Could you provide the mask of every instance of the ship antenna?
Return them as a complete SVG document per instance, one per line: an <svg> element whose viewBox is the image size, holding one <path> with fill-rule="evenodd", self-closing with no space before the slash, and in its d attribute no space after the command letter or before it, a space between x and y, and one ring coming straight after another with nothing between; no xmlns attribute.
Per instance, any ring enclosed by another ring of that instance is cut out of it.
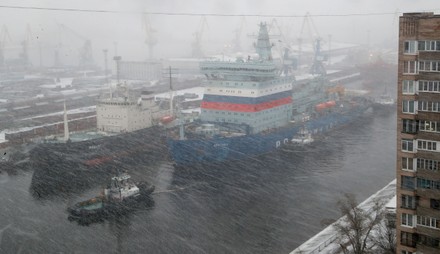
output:
<svg viewBox="0 0 440 254"><path fill-rule="evenodd" d="M66 103L64 99L64 139L66 143L70 138L69 133L69 132L67 116Z"/></svg>
<svg viewBox="0 0 440 254"><path fill-rule="evenodd" d="M117 80L117 84L119 84L120 80L120 64L121 56L116 56L112 59L114 59L116 63L116 72Z"/></svg>
<svg viewBox="0 0 440 254"><path fill-rule="evenodd" d="M179 136L180 140L184 140L185 139L185 135L183 123L184 122L182 118L181 109L180 111L179 103L178 105L178 110L179 126Z"/></svg>

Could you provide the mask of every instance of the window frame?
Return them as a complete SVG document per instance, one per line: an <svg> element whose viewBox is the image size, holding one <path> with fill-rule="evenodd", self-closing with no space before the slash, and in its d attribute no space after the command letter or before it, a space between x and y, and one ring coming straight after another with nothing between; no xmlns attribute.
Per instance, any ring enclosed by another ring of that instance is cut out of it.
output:
<svg viewBox="0 0 440 254"><path fill-rule="evenodd" d="M411 152L411 153L415 152L414 145L414 140L408 139L402 139L401 142L401 151L404 152Z"/></svg>
<svg viewBox="0 0 440 254"><path fill-rule="evenodd" d="M414 228L416 224L415 218L416 216L412 214L404 213L402 213L401 216L401 226L410 228Z"/></svg>
<svg viewBox="0 0 440 254"><path fill-rule="evenodd" d="M409 100L402 100L402 113L409 114L416 114L417 112L417 105L418 105L417 101Z"/></svg>
<svg viewBox="0 0 440 254"><path fill-rule="evenodd" d="M416 94L418 86L418 81L412 80L403 80L402 83L402 94L408 95L412 95ZM411 88L412 86L412 90Z"/></svg>
<svg viewBox="0 0 440 254"><path fill-rule="evenodd" d="M418 74L418 67L419 61L415 61L416 60L412 61L404 61L403 64L403 74L408 75L414 75Z"/></svg>
<svg viewBox="0 0 440 254"><path fill-rule="evenodd" d="M404 54L407 55L414 55L418 53L418 41L414 40L408 40L404 41Z"/></svg>
<svg viewBox="0 0 440 254"><path fill-rule="evenodd" d="M406 157L402 157L401 160L401 170L405 171L414 172L415 172L417 168L417 164L415 163L418 161L414 159L416 158Z"/></svg>

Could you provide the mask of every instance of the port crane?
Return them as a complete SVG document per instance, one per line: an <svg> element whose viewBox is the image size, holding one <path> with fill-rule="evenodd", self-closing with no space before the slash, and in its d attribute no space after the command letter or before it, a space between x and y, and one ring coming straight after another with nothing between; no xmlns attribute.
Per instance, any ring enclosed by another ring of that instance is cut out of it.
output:
<svg viewBox="0 0 440 254"><path fill-rule="evenodd" d="M59 24L59 28L60 27L62 31L66 31L83 41L83 46L80 48L79 53L79 66L82 67L89 67L94 66L94 62L92 50L92 44L90 39L86 38L78 33L74 30L70 28L63 24Z"/></svg>
<svg viewBox="0 0 440 254"><path fill-rule="evenodd" d="M21 43L22 50L19 56L18 62L22 65L24 66L28 66L30 65L29 52L29 44L32 38L32 34L31 29L29 24L28 23L26 27L25 38Z"/></svg>
<svg viewBox="0 0 440 254"><path fill-rule="evenodd" d="M8 40L10 44L12 41L7 28L4 24L0 33L0 66L3 66L5 62L5 57L4 50L7 40Z"/></svg>
<svg viewBox="0 0 440 254"><path fill-rule="evenodd" d="M242 51L241 42L241 36L246 22L245 17L242 17L241 20L240 25L238 29L234 30L234 39L232 44L235 52L240 52Z"/></svg>
<svg viewBox="0 0 440 254"><path fill-rule="evenodd" d="M301 27L300 36L298 39L298 65L299 67L302 63L303 45L304 42L309 45L313 45L314 56L313 63L311 64L315 64L316 58L321 58L322 56L320 51L321 49L321 42L322 40L316 27L309 12L308 11L304 17L303 22ZM307 32L307 37L303 35ZM307 38L307 41L303 40Z"/></svg>
<svg viewBox="0 0 440 254"><path fill-rule="evenodd" d="M204 34L205 30L205 28L208 28L208 24L205 16L203 16L198 26L198 27L197 31L193 34L195 38L194 42L192 44L192 57L194 57L199 58L204 56L204 53L202 47L202 38Z"/></svg>
<svg viewBox="0 0 440 254"><path fill-rule="evenodd" d="M157 44L157 40L155 36L154 38L154 33L156 33L156 30L153 29L148 15L144 13L143 18L143 27L146 36L145 43L148 47L149 55L149 59L153 59L153 49L156 44Z"/></svg>

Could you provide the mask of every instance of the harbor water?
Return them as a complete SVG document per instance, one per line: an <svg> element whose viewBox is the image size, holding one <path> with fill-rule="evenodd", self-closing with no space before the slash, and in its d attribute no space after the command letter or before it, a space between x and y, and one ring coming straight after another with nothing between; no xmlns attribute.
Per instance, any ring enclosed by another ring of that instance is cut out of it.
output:
<svg viewBox="0 0 440 254"><path fill-rule="evenodd" d="M47 189L43 194L35 193L34 169L18 169L7 172L3 170L0 175L0 253L288 253L324 228L329 222L341 217L335 205L344 193L354 193L360 202L388 184L395 176L396 136L396 116L393 112L388 114L367 114L355 123L333 131L324 139L316 141L309 148L293 150L288 149L249 160L203 168L174 168L171 162L154 158L133 167L126 168L135 180L147 180L156 186L156 191L148 201L136 208L90 223L80 223L68 220L67 207L79 201L98 195L105 181L101 178L75 188L62 188L69 185L70 177L54 179L62 184L37 183Z"/></svg>

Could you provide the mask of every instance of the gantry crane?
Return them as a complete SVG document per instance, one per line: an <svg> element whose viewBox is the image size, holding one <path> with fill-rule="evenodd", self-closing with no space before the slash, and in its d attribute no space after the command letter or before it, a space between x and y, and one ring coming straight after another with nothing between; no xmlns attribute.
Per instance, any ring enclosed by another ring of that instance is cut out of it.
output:
<svg viewBox="0 0 440 254"><path fill-rule="evenodd" d="M232 44L235 52L240 52L242 51L241 42L241 36L246 22L245 17L242 17L241 20L240 25L238 29L234 30L234 39Z"/></svg>
<svg viewBox="0 0 440 254"><path fill-rule="evenodd" d="M29 23L27 24L25 36L25 38L21 43L22 47L22 51L19 56L21 63L26 66L30 64L29 57L29 44L32 38L32 34Z"/></svg>
<svg viewBox="0 0 440 254"><path fill-rule="evenodd" d="M204 56L204 53L202 47L202 39L205 29L205 27L208 28L208 24L205 16L203 16L198 26L198 27L197 31L193 34L195 38L195 39L192 45L192 57L194 57L199 58Z"/></svg>
<svg viewBox="0 0 440 254"><path fill-rule="evenodd" d="M321 41L319 33L315 25L309 12L308 11L304 17L303 22L301 27L300 36L298 39L298 65L301 65L302 47L303 43L305 42L308 44L313 45L313 48L315 52L315 56L321 52L316 52L317 49L320 50L320 43ZM306 29L308 34L306 38L304 35ZM309 39L305 41L304 39Z"/></svg>
<svg viewBox="0 0 440 254"><path fill-rule="evenodd" d="M147 44L149 53L149 59L153 59L153 49L156 44L157 44L157 40L154 34L157 31L152 28L150 20L148 15L144 13L143 18L143 28L145 32L146 37L145 42Z"/></svg>
<svg viewBox="0 0 440 254"><path fill-rule="evenodd" d="M61 30L70 32L72 34L78 38L83 41L83 46L80 48L79 53L79 66L83 67L87 67L94 66L94 62L92 50L92 44L90 39L86 38L78 33L72 29L63 24L59 24Z"/></svg>
<svg viewBox="0 0 440 254"><path fill-rule="evenodd" d="M5 62L5 57L4 50L7 40L8 40L10 44L12 41L7 28L4 24L0 32L0 66L3 66Z"/></svg>

